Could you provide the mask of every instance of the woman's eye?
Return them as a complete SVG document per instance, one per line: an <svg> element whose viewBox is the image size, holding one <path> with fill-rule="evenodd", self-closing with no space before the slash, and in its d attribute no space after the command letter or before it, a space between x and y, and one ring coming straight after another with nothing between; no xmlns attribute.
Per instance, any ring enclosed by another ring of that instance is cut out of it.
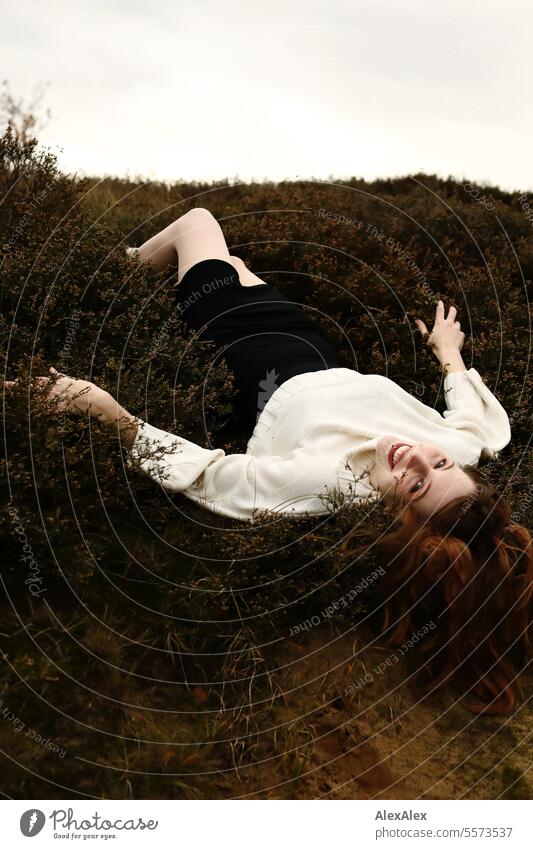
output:
<svg viewBox="0 0 533 849"><path fill-rule="evenodd" d="M420 490L420 488L424 485L424 481L422 480L418 480L409 491L413 493L414 493ZM442 459L436 464L434 468L440 468L444 465L446 465L446 458Z"/></svg>

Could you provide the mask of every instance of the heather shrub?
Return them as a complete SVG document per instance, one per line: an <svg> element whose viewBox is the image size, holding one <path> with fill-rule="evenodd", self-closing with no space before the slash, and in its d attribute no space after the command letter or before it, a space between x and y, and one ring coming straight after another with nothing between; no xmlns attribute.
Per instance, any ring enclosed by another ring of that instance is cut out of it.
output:
<svg viewBox="0 0 533 849"><path fill-rule="evenodd" d="M427 404L444 410L442 374L415 334L414 317L431 318L437 298L456 304L467 339L463 353L467 366L474 365L511 415L513 442L482 469L513 503L519 521L531 528L531 453L530 300L533 269L531 227L517 196L491 188L484 206L456 182L422 174L395 180L250 184L137 184L117 179L75 179L60 172L53 155L6 132L0 140L0 204L2 375L20 384L5 395L1 492L2 578L6 592L6 622L15 615L30 626L12 650L14 669L19 659L39 693L53 702L62 686L61 734L73 751L80 732L70 715L83 711L83 692L66 674L85 662L90 646L93 721L130 740L141 734L129 707L170 706L188 718L172 734L207 738L227 714L241 711L243 694L260 702L276 692L272 672L280 645L305 621L316 619L349 634L355 623L372 614L373 588L352 595L349 605L334 605L381 565L372 549L353 559L348 541L391 523L381 507L332 501L330 516L294 518L262 515L253 527L209 513L180 495L171 496L127 464L125 452L113 430L77 415L56 416L34 400L40 392L32 381L52 365L70 375L91 380L113 393L124 407L157 426L228 453L245 451L246 439L233 416L234 379L221 362L213 370L214 346L194 340L175 313L171 277L125 255L126 244L137 245L194 206L206 206L220 222L229 247L257 273L302 304L337 347L345 366L386 375ZM139 761L133 792L167 796L217 792L197 779L144 782L143 769L155 771L151 753ZM76 792L95 792L91 777L71 760L68 767ZM24 777L23 794L54 792L39 777ZM77 623L77 636L62 646L61 617ZM113 796L129 793L107 773L102 793ZM102 755L119 764L119 740L103 744ZM14 699L23 686L11 669L5 683ZM38 723L39 700L31 696L26 715ZM87 730L81 746L85 754L99 744ZM13 796L20 777L13 766L6 780ZM218 769L229 755L214 747L213 762ZM155 717L150 734L169 734ZM61 761L45 767L61 779ZM190 768L180 754L174 773ZM167 766L156 753L155 772ZM47 635L40 644L31 629Z"/></svg>

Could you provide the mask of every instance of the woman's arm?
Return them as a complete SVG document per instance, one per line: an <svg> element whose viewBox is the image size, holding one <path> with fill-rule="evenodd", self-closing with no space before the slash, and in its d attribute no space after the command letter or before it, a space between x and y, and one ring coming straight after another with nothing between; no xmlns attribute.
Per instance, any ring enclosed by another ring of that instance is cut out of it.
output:
<svg viewBox="0 0 533 849"><path fill-rule="evenodd" d="M511 438L509 418L503 407L486 385L477 371L473 368L467 369L460 352L464 342L465 334L461 331L459 322L455 320L457 311L452 305L446 318L443 301L439 301L436 309L435 324L430 335L423 321L417 319L416 324L445 371L444 389L447 408L442 415L453 428L473 434L480 443L491 452L500 450L507 445Z"/></svg>
<svg viewBox="0 0 533 849"><path fill-rule="evenodd" d="M123 443L130 450L136 438L140 421L119 404L107 391L88 381L72 378L58 372L52 367L50 371L50 377L35 377L35 382L46 400L52 404L56 412L75 412L89 415L93 418L108 424L117 426ZM6 381L5 386L9 388L14 385L17 381Z"/></svg>
<svg viewBox="0 0 533 849"><path fill-rule="evenodd" d="M253 520L256 512L268 510L273 512L323 514L328 513L326 489L337 487L336 460L324 454L317 455L310 446L302 446L285 457L278 456L256 457L250 454L225 454L224 449L206 449L180 436L161 430L146 422L141 422L131 453L132 458L139 463L140 469L161 485L166 491L183 494L211 511L231 518Z"/></svg>
<svg viewBox="0 0 533 849"><path fill-rule="evenodd" d="M92 383L59 374L55 369L50 369L51 378L41 377L35 379L56 411L72 411L85 414L112 426L117 426L123 443L141 470L170 492L180 492L213 512L232 518L252 520L257 512L268 510L275 512L325 514L329 512L327 490L338 485L335 466L326 455L316 456L310 446L303 446L286 457L274 456L258 458L248 454L226 454L223 449L206 449L180 436L161 430L129 413L109 393Z"/></svg>
<svg viewBox="0 0 533 849"><path fill-rule="evenodd" d="M131 449L137 436L140 421L119 404L109 393L91 382L73 379L65 375L60 375L53 367L50 371L54 379L48 394L49 398L57 398L60 409L84 413L88 413L91 417L111 426L117 427L122 443L127 449Z"/></svg>
<svg viewBox="0 0 533 849"><path fill-rule="evenodd" d="M128 412L125 408L121 407L118 403L109 393L104 393L107 397L102 400L97 417L102 421L108 424L117 426L122 444L130 451L137 437L140 420Z"/></svg>

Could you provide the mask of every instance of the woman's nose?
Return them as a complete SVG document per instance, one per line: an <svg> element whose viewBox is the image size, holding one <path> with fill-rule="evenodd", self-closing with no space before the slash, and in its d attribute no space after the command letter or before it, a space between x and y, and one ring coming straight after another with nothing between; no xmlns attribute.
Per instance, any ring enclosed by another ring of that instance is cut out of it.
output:
<svg viewBox="0 0 533 849"><path fill-rule="evenodd" d="M407 466L409 468L426 471L430 465L423 451L420 447L415 445L411 451L411 455L408 459Z"/></svg>

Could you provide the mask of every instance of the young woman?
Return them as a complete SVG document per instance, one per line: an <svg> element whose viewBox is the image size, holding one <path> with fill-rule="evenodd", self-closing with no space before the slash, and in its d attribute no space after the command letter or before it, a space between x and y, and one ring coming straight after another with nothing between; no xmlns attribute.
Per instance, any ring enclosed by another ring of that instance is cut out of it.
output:
<svg viewBox="0 0 533 849"><path fill-rule="evenodd" d="M511 439L508 415L474 368L467 369L460 354L464 339L453 305L447 315L442 300L438 303L431 334L421 319L415 323L445 371L444 386L447 410L442 415L381 375L364 375L342 365L330 343L302 309L250 271L238 257L230 254L219 224L207 210L196 207L130 253L160 269L178 264L176 303L186 325L219 344L236 377L238 415L250 435L245 454L226 455L222 449L207 449L141 420L119 406L111 396L93 384L51 372L49 395L58 398L59 408L78 410L119 426L125 444L140 467L170 492L181 492L212 511L232 518L252 520L259 511L319 515L331 512L331 504L356 499L381 500L397 517L397 527L379 541L389 564L385 581L385 624L392 643L405 640L430 614L439 616L439 626L420 646L430 686L438 686L466 666L481 710L509 710L515 701L517 652L529 650L533 565L532 539L526 528L511 521L511 507L475 468L482 452L494 457Z"/></svg>

